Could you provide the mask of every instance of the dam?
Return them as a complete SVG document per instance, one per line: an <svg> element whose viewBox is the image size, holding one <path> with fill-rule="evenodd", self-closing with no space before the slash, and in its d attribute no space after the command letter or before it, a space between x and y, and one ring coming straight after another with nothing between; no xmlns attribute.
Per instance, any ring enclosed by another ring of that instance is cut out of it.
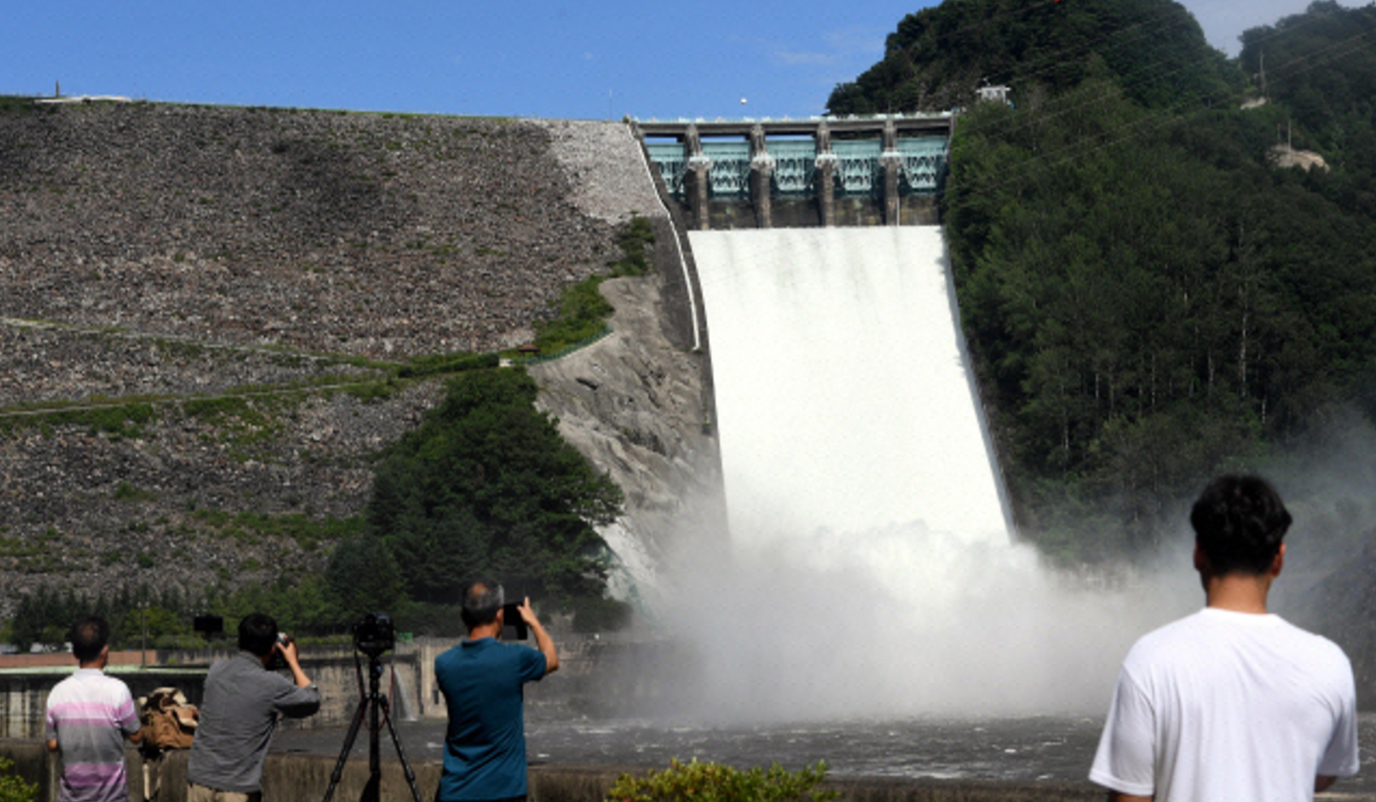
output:
<svg viewBox="0 0 1376 802"><path fill-rule="evenodd" d="M732 537L754 532L854 531L907 523L980 541L1009 542L1012 516L963 336L953 277L934 203L945 185L953 113L794 120L635 122L648 167L667 211L686 236L701 296L692 298L710 330L711 384Z"/></svg>

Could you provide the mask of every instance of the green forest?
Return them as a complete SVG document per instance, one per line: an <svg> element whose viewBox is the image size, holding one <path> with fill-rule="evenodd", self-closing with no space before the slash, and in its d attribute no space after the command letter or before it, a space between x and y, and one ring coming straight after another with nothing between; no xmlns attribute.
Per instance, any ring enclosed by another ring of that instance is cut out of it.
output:
<svg viewBox="0 0 1376 802"><path fill-rule="evenodd" d="M1003 0L958 0L908 16L888 38L885 59L829 96L832 114L959 109L942 209L965 328L1023 534L1053 555L1078 562L1121 557L1154 547L1207 475L1226 469L1285 471L1297 446L1334 435L1335 422L1372 421L1376 403L1376 6L1350 10L1331 2L1315 2L1306 12L1245 33L1239 58L1229 59L1207 45L1196 22L1171 0L1078 0L1034 5ZM1327 166L1281 167L1278 147L1315 152ZM1011 87L1010 104L973 101L981 82Z"/></svg>

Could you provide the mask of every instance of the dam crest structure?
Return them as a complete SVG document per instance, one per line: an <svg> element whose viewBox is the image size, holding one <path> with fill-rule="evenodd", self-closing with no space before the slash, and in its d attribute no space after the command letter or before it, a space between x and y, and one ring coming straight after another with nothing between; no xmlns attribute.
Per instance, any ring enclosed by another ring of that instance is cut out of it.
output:
<svg viewBox="0 0 1376 802"><path fill-rule="evenodd" d="M943 188L955 115L945 112L932 114L823 117L800 119L631 121L663 183L662 192L674 200L693 231L745 228L928 225L937 223L936 200Z"/></svg>

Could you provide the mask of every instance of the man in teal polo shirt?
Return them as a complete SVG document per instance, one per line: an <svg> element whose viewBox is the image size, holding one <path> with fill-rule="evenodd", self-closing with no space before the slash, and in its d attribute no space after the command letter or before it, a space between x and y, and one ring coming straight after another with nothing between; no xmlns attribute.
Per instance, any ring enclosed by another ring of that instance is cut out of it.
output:
<svg viewBox="0 0 1376 802"><path fill-rule="evenodd" d="M527 794L527 769L523 714L523 684L538 680L558 669L558 657L553 641L537 619L527 599L515 609L535 637L537 650L518 644L502 643L498 639L504 625L504 595L500 584L481 580L470 585L464 593L461 616L468 631L468 638L436 659L434 675L447 703L448 723L442 773L436 802L492 802L498 800L524 800Z"/></svg>

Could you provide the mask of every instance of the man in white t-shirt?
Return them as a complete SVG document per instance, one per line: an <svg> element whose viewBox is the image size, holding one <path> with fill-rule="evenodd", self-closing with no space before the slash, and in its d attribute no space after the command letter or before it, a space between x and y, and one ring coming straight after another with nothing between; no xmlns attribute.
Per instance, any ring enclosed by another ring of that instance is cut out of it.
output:
<svg viewBox="0 0 1376 802"><path fill-rule="evenodd" d="M1292 519L1272 486L1256 476L1223 476L1210 483L1192 509L1191 522L1197 535L1193 561L1206 593L1206 608L1141 637L1124 662L1089 779L1110 789L1109 800L1191 800L1256 802L1308 800L1340 778L1355 775L1359 769L1355 688L1350 662L1337 645L1266 612L1270 584L1281 572L1286 549L1282 541Z"/></svg>

